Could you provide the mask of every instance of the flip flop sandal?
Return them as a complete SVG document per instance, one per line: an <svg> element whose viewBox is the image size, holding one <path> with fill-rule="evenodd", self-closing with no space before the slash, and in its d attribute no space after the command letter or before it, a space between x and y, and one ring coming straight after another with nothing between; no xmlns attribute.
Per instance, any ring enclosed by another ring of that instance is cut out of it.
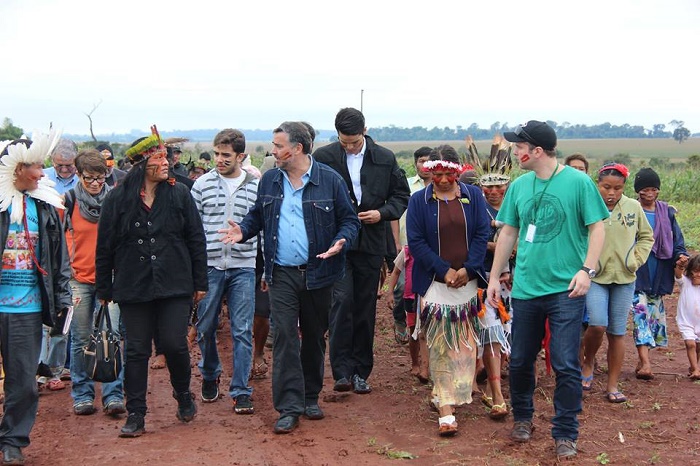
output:
<svg viewBox="0 0 700 466"><path fill-rule="evenodd" d="M251 378L254 379L258 379L266 377L267 374L269 370L267 363L263 361L263 362L254 365L251 371Z"/></svg>
<svg viewBox="0 0 700 466"><path fill-rule="evenodd" d="M49 390L54 391L62 390L66 388L66 386L65 382L64 382L59 379L52 379L48 381L46 385Z"/></svg>
<svg viewBox="0 0 700 466"><path fill-rule="evenodd" d="M407 327L405 325L401 326L400 324L394 324L394 333L395 341L399 344L403 345L408 344L410 338ZM396 327L403 327L402 331Z"/></svg>
<svg viewBox="0 0 700 466"><path fill-rule="evenodd" d="M492 397L485 394L482 394L481 399L482 404L483 404L488 408L490 409L494 407L493 403L493 399Z"/></svg>
<svg viewBox="0 0 700 466"><path fill-rule="evenodd" d="M592 385L594 377L592 373L590 376L586 377L582 376L582 389L585 391L589 391L592 389Z"/></svg>
<svg viewBox="0 0 700 466"><path fill-rule="evenodd" d="M162 369L166 367L166 363L165 356L163 355L156 355L152 362L151 361L150 368L153 369Z"/></svg>
<svg viewBox="0 0 700 466"><path fill-rule="evenodd" d="M491 408L489 413L489 417L494 420L499 420L504 418L508 416L509 410L505 402L500 404L494 404Z"/></svg>
<svg viewBox="0 0 700 466"><path fill-rule="evenodd" d="M453 436L457 433L458 429L458 425L455 419L454 415L450 415L439 418L439 430L438 432L441 437L448 437Z"/></svg>
<svg viewBox="0 0 700 466"><path fill-rule="evenodd" d="M627 401L627 397L619 391L614 391L616 392L610 392L606 393L606 399L611 403L623 403Z"/></svg>
<svg viewBox="0 0 700 466"><path fill-rule="evenodd" d="M637 371L635 375L636 378L640 380L652 380L656 377L650 372L645 372Z"/></svg>

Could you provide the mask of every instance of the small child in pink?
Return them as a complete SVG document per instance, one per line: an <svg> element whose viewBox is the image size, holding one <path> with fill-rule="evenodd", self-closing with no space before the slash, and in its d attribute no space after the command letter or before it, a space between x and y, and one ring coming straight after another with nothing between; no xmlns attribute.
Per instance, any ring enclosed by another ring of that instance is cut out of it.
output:
<svg viewBox="0 0 700 466"><path fill-rule="evenodd" d="M417 298L415 294L412 290L412 276L413 258L407 245L401 250L394 261L394 268L387 282L387 286L390 291L393 291L398 281L400 275L403 271L405 277L404 294L404 308L406 315L406 321L409 331L409 350L411 358L411 374L418 378L423 384L429 382L429 374L427 345L424 334L420 332L416 335L414 335L417 317ZM393 294L390 292L387 298L387 306L392 310L395 304Z"/></svg>
<svg viewBox="0 0 700 466"><path fill-rule="evenodd" d="M681 256L676 263L675 272L675 279L680 289L677 311L676 321L685 343L687 354L690 364L688 376L693 380L700 380L700 367L698 363L700 356L700 255L696 255L689 259L687 256Z"/></svg>

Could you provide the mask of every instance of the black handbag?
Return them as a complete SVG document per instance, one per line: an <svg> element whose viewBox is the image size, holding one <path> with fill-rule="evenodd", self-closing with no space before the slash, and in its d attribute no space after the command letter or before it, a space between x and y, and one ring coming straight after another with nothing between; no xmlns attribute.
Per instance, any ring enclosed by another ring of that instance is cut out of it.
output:
<svg viewBox="0 0 700 466"><path fill-rule="evenodd" d="M88 377L97 382L114 382L118 377L122 367L122 357L119 337L114 333L109 313L106 305L101 305L95 318L95 325L89 343L83 349L84 363Z"/></svg>

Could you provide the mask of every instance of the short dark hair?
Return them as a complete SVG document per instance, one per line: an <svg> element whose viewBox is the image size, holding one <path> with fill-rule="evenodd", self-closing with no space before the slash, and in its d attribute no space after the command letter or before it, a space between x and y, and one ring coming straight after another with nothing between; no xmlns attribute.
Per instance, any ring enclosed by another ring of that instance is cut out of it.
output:
<svg viewBox="0 0 700 466"><path fill-rule="evenodd" d="M301 121L300 123L304 125L307 129L310 135L312 143L315 141L316 133L315 129L313 128L311 124L305 121Z"/></svg>
<svg viewBox="0 0 700 466"><path fill-rule="evenodd" d="M443 160L454 163L461 164L461 161L459 155L455 149L450 145L441 145L431 150L430 156L430 160Z"/></svg>
<svg viewBox="0 0 700 466"><path fill-rule="evenodd" d="M597 181L601 181L603 177L612 176L619 177L626 181L627 177L617 168L613 167L614 163L608 163L603 166L599 171Z"/></svg>
<svg viewBox="0 0 700 466"><path fill-rule="evenodd" d="M527 142L530 151L534 150L537 147L541 147L543 151L548 157L552 158L557 156L557 153L556 148L551 150L545 149L540 146Z"/></svg>
<svg viewBox="0 0 700 466"><path fill-rule="evenodd" d="M235 153L240 154L245 152L246 143L244 134L240 131L235 129L228 128L219 132L215 137L213 143L214 146L221 145L231 145Z"/></svg>
<svg viewBox="0 0 700 466"><path fill-rule="evenodd" d="M114 155L114 152L112 148L109 144L105 143L100 143L94 148L99 152L103 152L101 151L108 150L113 158Z"/></svg>
<svg viewBox="0 0 700 466"><path fill-rule="evenodd" d="M433 149L427 146L423 146L418 149L414 152L414 164L417 164L418 160L422 157L428 156L429 157Z"/></svg>
<svg viewBox="0 0 700 466"><path fill-rule="evenodd" d="M87 149L79 152L75 160L75 165L78 173L82 175L86 171L102 174L106 174L108 170L105 159L99 151L95 149Z"/></svg>
<svg viewBox="0 0 700 466"><path fill-rule="evenodd" d="M340 110L337 114L335 120L335 127L338 132L347 135L353 135L364 134L365 126L365 120L363 114L355 108L348 107Z"/></svg>
<svg viewBox="0 0 700 466"><path fill-rule="evenodd" d="M565 166L566 165L570 165L571 160L578 160L584 163L584 165L586 173L588 172L589 168L589 163L587 159L584 154L580 153L573 153L565 158L564 161Z"/></svg>
<svg viewBox="0 0 700 466"><path fill-rule="evenodd" d="M282 132L287 134L289 138L290 144L294 145L297 144L301 144L303 152L307 155L311 150L311 145L312 141L309 132L303 123L290 121L286 121L279 125L279 127L272 131L274 133L278 133Z"/></svg>
<svg viewBox="0 0 700 466"><path fill-rule="evenodd" d="M685 275L690 279L692 279L692 275L694 271L700 270L700 255L696 254L690 258L686 266L686 268Z"/></svg>

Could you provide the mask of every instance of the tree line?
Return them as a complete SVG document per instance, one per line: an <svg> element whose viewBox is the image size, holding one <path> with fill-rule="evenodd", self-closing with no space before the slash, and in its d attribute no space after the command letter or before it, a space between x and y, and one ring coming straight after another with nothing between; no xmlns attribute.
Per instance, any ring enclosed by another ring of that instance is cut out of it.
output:
<svg viewBox="0 0 700 466"><path fill-rule="evenodd" d="M672 138L681 143L692 135L681 120L673 120L667 124L659 123L648 129L642 126L629 124L615 125L608 122L596 125L572 124L567 122L559 123L548 120L547 123L554 128L559 139L606 139L629 138ZM421 126L407 128L394 126L372 127L368 129L368 134L378 141L432 141L461 140L470 135L474 140L489 140L496 134L514 130L517 125L495 122L487 128L481 128L476 122L466 127L460 126L429 129ZM97 138L78 134L64 134L65 137L78 141L97 139L128 144L139 137L148 135L144 132L133 129L130 133L118 134L114 133L97 135ZM160 131L163 137L185 137L194 142L210 142L221 129L198 129L190 130ZM10 118L4 118L0 131L0 140L15 139L24 132L22 128L15 126ZM269 139L272 129L243 129L247 139L253 141L264 141ZM337 139L335 131L318 129L317 141L329 140L333 141Z"/></svg>
<svg viewBox="0 0 700 466"><path fill-rule="evenodd" d="M559 124L548 119L547 124L554 128L559 139L605 139L628 138L673 138L681 143L690 136L690 131L685 128L683 121L674 120L668 124L675 128L671 130L667 129L667 125L662 123L654 124L652 129L647 129L642 126L625 124L619 125L614 125L608 122L596 125L572 124L566 122ZM467 127L458 126L454 129L449 127L428 129L420 126L405 128L393 126L374 128L369 128L369 134L379 141L420 141L461 140L470 135L474 140L485 140L490 139L496 134L514 130L516 126L506 123L496 122L487 128L481 128L478 124L474 123Z"/></svg>

